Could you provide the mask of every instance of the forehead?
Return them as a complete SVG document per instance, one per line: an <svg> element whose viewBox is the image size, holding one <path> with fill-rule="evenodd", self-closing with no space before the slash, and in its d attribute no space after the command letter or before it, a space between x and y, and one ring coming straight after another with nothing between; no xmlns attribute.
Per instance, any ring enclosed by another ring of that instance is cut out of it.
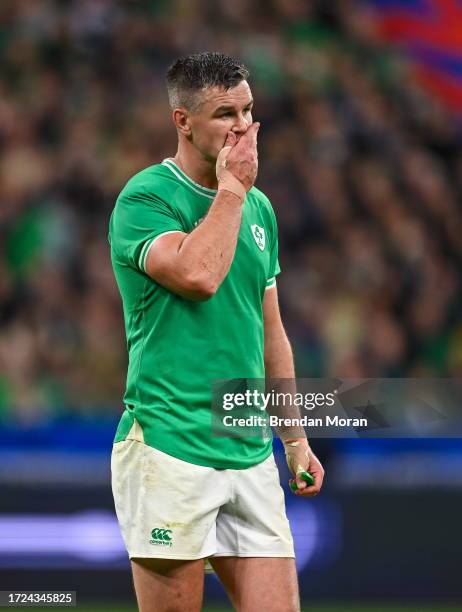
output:
<svg viewBox="0 0 462 612"><path fill-rule="evenodd" d="M202 92L202 110L212 110L221 106L227 105L232 106L243 107L249 104L252 100L251 90L247 81L242 81L236 86L226 90L221 86L216 86L205 88Z"/></svg>

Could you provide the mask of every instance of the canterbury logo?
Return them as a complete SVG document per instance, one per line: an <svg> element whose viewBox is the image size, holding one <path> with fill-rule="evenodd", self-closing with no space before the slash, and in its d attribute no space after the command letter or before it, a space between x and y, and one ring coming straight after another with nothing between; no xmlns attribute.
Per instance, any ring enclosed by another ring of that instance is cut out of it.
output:
<svg viewBox="0 0 462 612"><path fill-rule="evenodd" d="M151 532L151 538L150 543L152 544L168 546L172 546L172 529L154 528Z"/></svg>

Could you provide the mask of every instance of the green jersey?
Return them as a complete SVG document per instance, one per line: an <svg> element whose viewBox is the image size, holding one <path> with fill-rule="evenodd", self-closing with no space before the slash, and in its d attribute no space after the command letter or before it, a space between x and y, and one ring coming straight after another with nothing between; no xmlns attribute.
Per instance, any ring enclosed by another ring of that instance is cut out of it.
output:
<svg viewBox="0 0 462 612"><path fill-rule="evenodd" d="M115 442L124 440L134 425L142 429L142 438L146 444L190 463L217 468L243 469L263 461L271 452L272 440L264 437L226 438L213 436L211 406L213 381L217 379L248 378L264 378L264 332L262 307L265 290L275 284L275 275L279 273L277 227L274 213L267 197L254 186L246 195L237 246L230 270L213 297L205 301L190 301L168 290L149 277L145 269L147 253L156 239L169 232L191 232L205 216L217 192L195 183L169 158L140 172L129 181L120 194L111 217L109 235L113 268L122 299L129 358L124 411L116 433Z"/></svg>

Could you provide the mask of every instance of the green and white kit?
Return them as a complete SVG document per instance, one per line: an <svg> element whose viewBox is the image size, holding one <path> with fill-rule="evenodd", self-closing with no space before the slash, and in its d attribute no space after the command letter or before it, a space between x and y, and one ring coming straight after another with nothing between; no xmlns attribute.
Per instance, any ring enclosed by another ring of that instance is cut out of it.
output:
<svg viewBox="0 0 462 612"><path fill-rule="evenodd" d="M121 192L110 220L111 257L117 283L122 297L129 358L124 411L117 430L115 443L125 440L135 422L141 429L141 440L147 445L191 464L221 469L244 469L262 462L272 453L272 440L261 437L233 438L213 437L211 430L211 408L212 384L215 379L248 378L264 379L264 334L262 306L265 290L275 284L275 276L279 273L277 227L271 204L264 194L254 187L247 193L235 255L229 272L214 296L206 301L190 301L170 292L150 278L145 271L146 256L153 241L169 232L191 232L205 216L217 192L196 184L167 158L162 163L149 167L133 177Z"/></svg>

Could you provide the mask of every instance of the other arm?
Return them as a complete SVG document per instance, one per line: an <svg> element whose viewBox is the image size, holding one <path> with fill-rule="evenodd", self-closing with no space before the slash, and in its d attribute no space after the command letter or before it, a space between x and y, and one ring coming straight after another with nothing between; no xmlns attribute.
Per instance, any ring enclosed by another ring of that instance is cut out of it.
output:
<svg viewBox="0 0 462 612"><path fill-rule="evenodd" d="M265 291L263 304L265 348L264 355L266 375L267 379L290 379L286 381L290 389L283 389L294 394L295 390L295 374L292 350L281 319L278 300L277 287L273 286ZM309 446L306 436L299 428L287 427L289 428L276 427L276 430L284 445L288 466L294 475L298 486L297 495L312 496L318 494L322 486L324 475L324 470L321 464ZM315 483L310 487L296 474L299 466L310 473L315 479ZM291 416L299 417L298 407L293 407Z"/></svg>

